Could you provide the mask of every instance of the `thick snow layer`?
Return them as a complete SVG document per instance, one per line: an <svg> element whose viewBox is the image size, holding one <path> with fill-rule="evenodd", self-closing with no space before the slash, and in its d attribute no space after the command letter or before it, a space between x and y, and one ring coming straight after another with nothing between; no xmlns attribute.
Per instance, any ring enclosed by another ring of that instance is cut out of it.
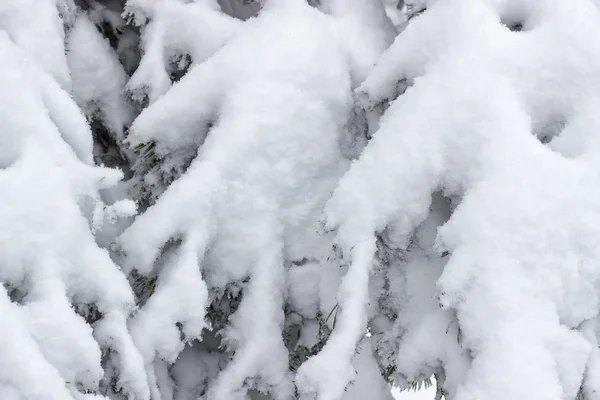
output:
<svg viewBox="0 0 600 400"><path fill-rule="evenodd" d="M102 0L98 1L86 0L77 0L80 6L84 6L88 18L101 32L109 41L128 76L132 74L138 66L141 57L139 44L140 40L140 33L138 28L132 24L128 24L124 17L128 16L122 12L126 2L125 0Z"/></svg>
<svg viewBox="0 0 600 400"><path fill-rule="evenodd" d="M285 262L304 259L320 259L323 250L311 242L297 243L300 234L311 231L328 196L349 163L341 155L340 142L352 114L352 78L366 74L366 65L351 61L356 58L343 40L344 18L360 21L355 15L327 15L300 0L268 1L257 18L246 21L214 56L195 67L133 122L128 142L134 146L154 141L158 156L202 144L195 159L187 170L120 238L120 244L127 257L126 266L148 274L166 243L173 239L181 241L174 263L167 261L168 276L161 272L156 291L133 323L134 332L141 323L165 324L169 335L135 335L151 369L155 354L172 360L184 346L176 340L178 332L174 324L180 323L186 341L200 337L205 288L223 288L229 283L251 278L244 288L242 301L224 332L225 342L236 354L210 386L210 397L217 399L243 399L250 388L266 391L276 399L286 399L294 390L288 367L288 352L282 340L283 308L287 288ZM348 39L368 49L367 59L374 60L376 49L383 51L392 38L393 27L390 23L369 37ZM364 28L377 30L385 15L382 7L364 6L370 2L356 1L352 10L357 14L367 11L373 14ZM193 304L187 299L200 297ZM184 301L173 301L174 295Z"/></svg>
<svg viewBox="0 0 600 400"><path fill-rule="evenodd" d="M123 139L123 128L131 123L134 117L132 107L126 102L122 92L128 78L115 53L108 42L97 30L85 13L80 13L77 17L69 32L67 43L67 59L73 85L72 93L77 103L82 108L89 120L96 119L103 123L119 141Z"/></svg>
<svg viewBox="0 0 600 400"><path fill-rule="evenodd" d="M450 202L439 193L435 193L432 197L430 212L427 218L415 231L406 251L395 249L393 232L388 231L382 236L386 239L380 244L378 257L370 284L371 303L379 303L375 315L370 314L369 330L375 339L374 344L383 371L387 371L395 386L404 389L421 383L433 374L437 374L442 379L443 389L449 398L454 395L456 388L463 380L471 361L467 350L461 347L460 330L453 310L441 310L435 295L437 282L445 266L447 257L439 255L434 246L438 227L446 222L451 212ZM382 287L379 291L374 289L378 286ZM383 284L376 282L383 279Z"/></svg>
<svg viewBox="0 0 600 400"><path fill-rule="evenodd" d="M373 357L373 351L371 342L371 338L365 338L359 345L358 353L352 362L356 370L357 378L347 389L341 400L361 400L369 398L380 400L393 400L394 398L391 393L390 388L382 378L377 364Z"/></svg>
<svg viewBox="0 0 600 400"><path fill-rule="evenodd" d="M0 399L68 399L117 398L165 400L317 399L322 400L391 399L387 381L406 389L435 374L439 388L435 396L456 400L551 400L596 399L600 390L599 306L600 157L600 9L596 0L402 0L409 22L398 10L398 0L347 0L130 0L122 17L123 0L85 3L84 13L70 0L0 1L0 289L0 326L11 326L0 333ZM160 180L157 170L173 168L175 180L145 212L118 238L119 260L135 285L142 282L138 311L128 281L104 248L136 212L136 203L123 198L122 172L93 165L91 120L109 130L119 145L131 123L127 144L140 151L139 164L154 164L142 180L147 187ZM144 110L137 118L125 92ZM108 29L122 41L103 37Z"/></svg>
<svg viewBox="0 0 600 400"><path fill-rule="evenodd" d="M349 54L349 60L351 64L353 83L357 85L363 82L383 52L389 47L397 33L393 23L388 17L382 4L378 1L352 0L321 0L319 4L322 11L334 17L334 33L339 36L338 40Z"/></svg>
<svg viewBox="0 0 600 400"><path fill-rule="evenodd" d="M150 104L154 102L170 88L171 84L168 68L169 63L177 64L182 56L190 56L192 63L199 64L215 53L237 29L241 22L221 12L215 0L203 0L192 2L176 0L128 0L126 12L139 25L145 24L142 28L142 44L144 51L140 64L126 86L134 100L142 102L146 95ZM181 69L183 65L176 68Z"/></svg>
<svg viewBox="0 0 600 400"><path fill-rule="evenodd" d="M582 384L586 394L597 388L597 355L591 351L596 342L593 327L580 332L581 323L592 324L598 316L599 252L596 242L600 209L597 205L600 177L597 172L598 143L596 113L600 81L595 75L600 71L598 9L594 1L445 1L429 2L427 10L409 24L358 91L367 109L392 98L403 81L414 85L390 105L373 139L340 183L325 209L326 227L337 229L337 243L352 262L340 294L342 320L319 357L321 365L329 371L349 354L348 336L358 337L364 325L355 322L366 314L364 286L373 253L372 236L388 227L397 246L406 248L416 227L428 217L432 193L438 190L462 200L448 222L439 231L436 248L451 253L437 284L440 307L456 313L461 333L461 345L470 352L472 363L456 388L455 399L574 399ZM398 358L399 368L418 369L419 363L428 364L426 351L422 356ZM329 389L340 377L334 374L321 378L322 386Z"/></svg>
<svg viewBox="0 0 600 400"><path fill-rule="evenodd" d="M99 190L115 185L123 177L119 171L91 166L91 133L80 110L49 74L37 67L36 60L20 50L5 31L0 31L0 90L4 95L0 101L0 229L0 252L2 256L0 302L5 326L12 326L0 332L1 360L1 389L19 393L29 399L68 399L81 397L77 390L97 390L103 371L101 364L101 349L112 350L115 360L122 365L118 384L132 397L147 398L148 390L141 359L127 331L126 320L133 305L133 296L124 276L110 258L107 252L96 245L85 210L104 206L99 197ZM94 329L74 310L96 308L101 317Z"/></svg>
<svg viewBox="0 0 600 400"><path fill-rule="evenodd" d="M0 5L0 30L5 31L16 45L25 52L42 68L56 79L64 89L69 90L71 83L64 48L64 37L63 22L59 15L59 9L64 16L73 11L70 0L22 0L20 1L3 1Z"/></svg>

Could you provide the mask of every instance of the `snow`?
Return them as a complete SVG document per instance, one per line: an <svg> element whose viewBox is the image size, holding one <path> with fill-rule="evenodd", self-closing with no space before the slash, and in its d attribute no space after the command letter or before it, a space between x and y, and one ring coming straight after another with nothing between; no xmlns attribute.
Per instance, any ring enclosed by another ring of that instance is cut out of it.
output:
<svg viewBox="0 0 600 400"><path fill-rule="evenodd" d="M400 0L383 0L382 2L385 8L385 11L388 17L392 22L398 31L401 32L404 28L407 23L407 19L404 10L404 1Z"/></svg>
<svg viewBox="0 0 600 400"><path fill-rule="evenodd" d="M207 305L207 293L206 286L201 276L196 256L193 250L183 248L171 255L164 268L157 283L157 289L141 311L137 313L132 322L132 332L137 344L146 360L153 361L155 354L155 349L163 359L174 362L178 355L183 349L183 344L180 340L180 333L176 326L176 322L183 322L183 334L188 338L198 337L204 327L204 309Z"/></svg>
<svg viewBox="0 0 600 400"><path fill-rule="evenodd" d="M136 351L126 327L126 318L133 306L133 296L125 277L111 260L107 252L96 245L86 214L90 208L103 207L98 191L116 184L123 177L120 171L91 166L91 133L82 114L65 91L2 31L0 35L0 53L4 54L0 66L0 87L3 93L11 94L2 98L0 105L0 136L3 142L2 165L0 172L0 253L3 259L3 267L0 272L3 317L12 328L1 333L3 371L2 390L16 391L27 398L44 399L61 399L78 398L77 389L96 390L103 375L101 364L101 348L115 351L112 357L124 364L134 364ZM129 394L144 397L147 388L141 364L130 368L139 372L123 389ZM96 327L101 327L106 319L114 318L112 322L96 332L75 310L94 306L102 317ZM6 290L12 292L13 301L9 301Z"/></svg>
<svg viewBox="0 0 600 400"><path fill-rule="evenodd" d="M186 106L203 104L201 97L212 93L200 90L203 84L233 86L234 93L223 96L219 121L210 132L197 158L188 170L122 237L123 248L135 267L142 271L149 267L162 245L177 232L186 232L185 240L202 255L202 248L211 242L211 252L220 264L219 271L205 271L208 276L222 285L251 274L252 278L228 336L239 348L234 362L221 373L213 390L216 398L235 398L235 391L240 390L247 374L256 374L279 391L278 398L291 391L291 378L279 375L287 370L287 351L275 337L280 336L283 253L282 223L293 227L319 200L320 186L312 182L319 173L337 174L340 159L335 119L343 123L350 93L348 79L346 92L337 88L344 84L342 64L334 58L338 52L333 46L295 48L293 59L311 59L316 49L319 56L333 58L323 69L307 72L332 76L331 85L309 86L311 74L295 74L289 63L284 70L277 62L283 55L270 49L260 50L247 44L280 36L282 41L290 39L289 35L316 35L313 24L300 24L307 14L324 18L308 7L300 15L289 13L274 18L267 14L245 26L246 32L240 35L237 43L232 41L219 55L196 68L156 104L156 112L144 112L133 126L131 140L148 139L149 127L164 135L149 119L166 122L163 111L174 124L187 123L186 130L197 129L203 115ZM224 83L226 76L244 76L250 81ZM279 110L279 119L264 118L274 107ZM297 210L291 209L302 197L309 201ZM292 157L301 149L311 157ZM299 37L294 42L319 43ZM283 73L287 74L278 81L271 78ZM240 61L223 63L231 56ZM244 170L238 168L240 159L244 159ZM296 25L299 29L287 30L290 24ZM190 191L190 181L199 189ZM185 129L171 131L182 135ZM212 230L218 225L219 236ZM265 351L273 356L264 359ZM228 75L212 77L218 72ZM260 324L246 322L258 319ZM296 201L297 192L303 196ZM227 71L236 68L246 71ZM228 88L216 87L220 92ZM332 183L336 179L324 177ZM322 107L323 101L331 107ZM209 216L217 221L206 220Z"/></svg>
<svg viewBox="0 0 600 400"><path fill-rule="evenodd" d="M3 326L10 326L12 329L6 329L0 337L0 346L2 353L0 374L2 381L0 392L10 398L20 399L22 395L30 398L51 399L70 398L69 391L65 388L59 373L44 357L39 351L36 343L32 337L27 326L23 322L22 310L10 301L3 287L0 291L0 299L2 311L0 315Z"/></svg>
<svg viewBox="0 0 600 400"><path fill-rule="evenodd" d="M338 324L339 334L331 339L318 357L327 367L350 354L340 346L349 335L358 335L363 327L351 324L364 300L365 241L391 224L394 245L405 249L415 228L428 216L432 192L439 190L461 201L449 220L439 231L435 248L451 255L436 285L441 308L455 312L461 329L461 344L473 357L472 364L450 384L458 399L546 399L575 398L593 346L578 330L581 323L595 320L598 314L596 247L598 208L594 204L599 176L595 171L596 143L589 106L595 104L599 81L590 74L597 69L598 8L591 2L521 2L522 7L513 7L510 1L432 1L425 13L409 24L358 91L365 107L374 107L393 96L395 84L406 79L412 86L388 107L377 133L342 180L325 208L326 227L337 231L337 243L352 264L342 285L354 288L350 297L340 293L341 307L351 310ZM564 119L566 128L548 148L539 141L548 133L545 128ZM398 358L398 367L416 371L428 363L426 351L416 358ZM523 23L523 32L513 32L502 24ZM323 381L334 384L337 378L332 375ZM580 150L573 155L573 144Z"/></svg>
<svg viewBox="0 0 600 400"><path fill-rule="evenodd" d="M83 110L89 120L97 119L103 123L119 141L123 139L123 128L131 123L134 117L134 112L131 106L125 100L122 93L128 78L120 63L116 54L111 48L108 42L97 30L85 13L80 13L69 32L67 43L67 59L73 84L73 96L79 106Z"/></svg>
<svg viewBox="0 0 600 400"><path fill-rule="evenodd" d="M385 400L392 400L395 398L392 394L388 385L381 377L379 368L373 356L372 344L369 339L364 339L359 346L358 353L354 359L353 364L356 370L357 376L356 380L349 386L341 398L344 400L359 400L367 398L371 398Z"/></svg>
<svg viewBox="0 0 600 400"><path fill-rule="evenodd" d="M599 124L600 8L595 0L512 0L263 0L136 0L80 3L67 0L20 0L0 3L0 148L0 326L11 327L0 332L0 399L244 400L261 398L338 400L383 399L554 400L595 399L600 389L599 247L600 223ZM124 172L103 166L101 146L116 152ZM406 392L434 375L439 391Z"/></svg>
<svg viewBox="0 0 600 400"><path fill-rule="evenodd" d="M68 0L45 0L41 1L31 0L21 1L3 1L0 7L0 27L22 51L26 52L36 64L43 68L65 89L69 90L71 83L64 48L64 39L63 22L59 15L59 5L62 12L68 15L70 9Z"/></svg>
<svg viewBox="0 0 600 400"><path fill-rule="evenodd" d="M147 321L166 321L174 331L176 322L181 322L185 330L191 313L202 309L200 300L192 310L173 302L170 311L154 312L153 305L164 290L186 297L205 285L214 290L250 277L241 303L224 332L225 344L236 353L233 359L219 374L209 390L214 399L243 399L249 387L248 378L254 378L252 386L282 400L293 392L292 376L288 371L288 352L281 339L283 320L282 308L286 286L285 260L320 259L323 250L293 243L299 232L310 232L327 197L348 164L340 152L339 142L352 111L352 77L364 74L365 66L348 62L352 57L339 34L341 19L324 14L299 0L267 2L257 18L246 21L214 56L196 66L134 121L127 140L132 147L155 141L158 155L168 154L185 147L199 147L198 155L187 170L120 238L120 245L126 256L126 266L148 275L165 244L174 237L181 241L181 248L198 256L197 269L178 270L185 282L158 280L166 285L151 298L141 312ZM148 355L167 346L175 355L183 348L161 336L153 344L138 336L138 341ZM363 39L382 51L392 39L388 32ZM191 276L199 267L206 283ZM377 23L385 16L382 8L374 11ZM200 337L200 331L194 330L188 340ZM201 316L194 314L193 321L201 321ZM353 10L359 13L369 7Z"/></svg>
<svg viewBox="0 0 600 400"><path fill-rule="evenodd" d="M168 68L168 62L184 55L190 55L193 64L200 64L216 52L227 40L239 26L239 21L221 12L215 0L204 0L193 2L188 2L176 0L131 0L127 2L126 14L132 17L137 25L147 24L142 27L142 42L144 53L139 66L129 81L127 87L133 99L139 102L143 102L144 97L148 96L149 103L153 103L170 88L171 84Z"/></svg>
<svg viewBox="0 0 600 400"><path fill-rule="evenodd" d="M430 388L418 391L402 391L402 392L395 390L392 391L393 395L396 400L433 400L435 397L435 386L430 387Z"/></svg>
<svg viewBox="0 0 600 400"><path fill-rule="evenodd" d="M393 41L397 33L396 28L388 17L385 10L381 3L375 1L355 0L351 1L343 0L322 0L319 8L324 12L334 17L334 31L339 37L339 41L349 54L352 72L353 84L355 86L363 82L381 55Z"/></svg>

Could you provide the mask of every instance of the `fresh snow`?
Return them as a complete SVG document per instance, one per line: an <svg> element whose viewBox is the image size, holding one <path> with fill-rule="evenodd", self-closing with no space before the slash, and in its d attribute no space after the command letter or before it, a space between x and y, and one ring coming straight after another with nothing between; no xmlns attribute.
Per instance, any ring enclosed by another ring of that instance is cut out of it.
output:
<svg viewBox="0 0 600 400"><path fill-rule="evenodd" d="M158 153L168 153L184 147L201 145L197 156L188 169L120 238L121 249L127 256L126 266L148 274L162 248L170 239L179 238L182 242L174 262L169 260L158 281L157 290L133 322L133 329L145 332L136 337L148 364L154 361L154 352L172 362L183 348L175 323L181 323L185 340L199 338L204 326L201 312L206 305L206 285L213 291L250 276L243 300L225 332L225 341L237 354L217 378L209 395L216 399L245 398L247 377L256 378L259 389L269 391L274 398L287 399L293 392L292 376L288 373L288 352L281 339L286 273L283 260L321 259L320 249L294 243L299 232L310 237L318 213L348 163L342 156L339 144L352 110L352 78L366 75L364 61L347 49L342 34L348 20L367 15L365 30L374 29L385 16L383 9L361 0L348 12L341 12L340 4L331 1L330 17L298 0L267 2L258 18L246 22L215 56L195 67L178 83L138 117L132 126L128 142L133 146L154 141ZM392 23L356 44L383 51L391 38ZM149 329L136 327L146 323L165 324L165 330L155 330L156 336L145 334ZM173 302L175 293L182 299ZM168 301L172 306L157 306Z"/></svg>
<svg viewBox="0 0 600 400"><path fill-rule="evenodd" d="M68 65L70 70L73 87L72 94L77 103L89 119L96 119L102 122L111 132L117 140L122 140L124 127L129 126L134 118L134 112L131 105L127 103L121 94L124 88L128 78L116 55L112 50L107 40L103 38L94 25L84 13L79 13L70 30L66 48Z"/></svg>
<svg viewBox="0 0 600 400"><path fill-rule="evenodd" d="M317 357L327 366L349 353L341 344L350 335L358 335L365 325L350 323L365 312L364 277L373 256L372 235L388 227L395 245L406 248L414 229L426 219L434 190L455 198L456 210L438 233L434 249L451 253L432 295L438 296L441 308L455 312L461 331L461 346L470 352L471 365L443 384L456 399L574 399L584 377L583 392L591 397L596 386L596 372L586 367L596 357L590 341L581 333L582 324L592 323L598 315L597 229L598 207L593 204L597 198L596 145L590 105L597 102L598 80L592 76L598 69L598 7L590 1L557 2L551 1L447 1L435 2L402 33L358 91L364 105L371 108L391 97L398 83L412 85L405 94L390 104L372 141L339 184L325 210L326 226L337 231L337 243L353 261L343 286L354 288L341 298L347 324ZM398 356L397 362L405 376L413 375L429 362ZM521 33L507 29L519 22L523 27ZM442 366L450 379L451 363ZM435 357L444 363L444 356L438 353Z"/></svg>
<svg viewBox="0 0 600 400"><path fill-rule="evenodd" d="M600 138L600 6L596 0L5 0L0 3L0 389L0 399L223 400L293 399L310 400L406 399L489 400L596 400L600 391L599 309ZM401 391L422 387L431 378L436 384L425 392Z"/></svg>
<svg viewBox="0 0 600 400"><path fill-rule="evenodd" d="M4 94L0 108L1 157L0 184L0 253L3 261L0 272L3 325L7 334L0 335L2 362L0 386L21 393L28 399L58 399L79 398L77 388L96 390L103 375L101 364L101 347L112 350L115 361L121 365L120 383L126 392L143 396L147 389L144 376L134 376L140 368L141 359L127 330L126 321L134 302L133 295L124 276L111 260L107 251L98 247L90 230L90 222L85 215L102 206L99 191L114 185L123 177L119 171L91 166L92 146L91 133L82 114L70 97L49 74L42 70L12 42L6 32L0 32L0 53L4 55L1 62L0 86ZM94 307L103 315L93 330L75 311L76 307Z"/></svg>

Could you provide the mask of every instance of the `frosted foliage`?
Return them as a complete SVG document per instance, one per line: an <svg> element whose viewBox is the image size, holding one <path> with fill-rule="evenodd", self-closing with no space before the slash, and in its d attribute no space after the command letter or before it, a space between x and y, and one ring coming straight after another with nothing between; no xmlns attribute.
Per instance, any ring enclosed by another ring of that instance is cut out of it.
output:
<svg viewBox="0 0 600 400"><path fill-rule="evenodd" d="M387 16L385 9L379 1L368 1L360 0L356 1L338 0L320 0L320 7L323 11L335 17L334 31L339 37L339 41L351 55L350 60L352 64L353 82L358 85L362 83L379 58L396 36L397 32L392 22Z"/></svg>
<svg viewBox="0 0 600 400"><path fill-rule="evenodd" d="M78 104L84 111L88 119L97 119L103 123L119 141L122 140L124 126L128 126L133 118L133 110L123 97L122 92L127 80L127 76L116 55L110 46L108 40L104 38L84 13L79 14L69 32L67 44L68 63L73 83L73 95Z"/></svg>
<svg viewBox="0 0 600 400"><path fill-rule="evenodd" d="M404 11L404 5L405 1L401 0L382 0L383 5L384 3L386 13L398 31L402 31L405 26L407 22L406 14Z"/></svg>
<svg viewBox="0 0 600 400"><path fill-rule="evenodd" d="M329 400L391 400L390 385L412 390L436 378L435 400L595 400L600 397L600 247L600 134L600 5L591 0L0 0L0 341L0 399L39 400ZM124 167L124 172L94 164L95 160Z"/></svg>
<svg viewBox="0 0 600 400"><path fill-rule="evenodd" d="M138 25L142 25L142 38L143 55L139 65L127 85L133 99L139 102L154 102L171 87L171 73L187 68L185 56L190 56L192 63L201 63L219 49L238 27L241 22L223 13L215 0L200 0L193 2L178 0L128 0L125 13Z"/></svg>
<svg viewBox="0 0 600 400"><path fill-rule="evenodd" d="M138 66L140 58L139 38L140 34L139 29L125 20L123 11L127 0L76 0L78 4L84 8L90 21L94 23L102 35L107 39L117 55L125 71L130 75Z"/></svg>
<svg viewBox="0 0 600 400"><path fill-rule="evenodd" d="M341 308L336 329L320 354L306 364L306 375L318 387L328 391L346 373L342 367L354 349L348 338L358 339L367 319L367 277L373 262L375 233L385 232L393 246L402 249L413 245L415 230L429 217L433 192L440 190L458 205L448 221L439 230L433 248L449 259L438 277L431 275L428 285L443 311L430 311L431 318L447 318L445 335L454 335L469 357L461 363L459 353L442 355L436 350L406 353L401 342L413 343L426 324L433 324L424 333L434 339L439 333L444 321L413 323L410 316L399 327L396 367L404 378L412 379L441 366L449 398L462 400L489 399L574 399L578 393L592 399L598 396L597 318L599 274L596 261L600 255L596 241L600 211L597 202L599 194L597 117L600 58L597 51L600 37L599 10L594 1L580 0L565 2L555 1L450 0L428 2L426 12L412 20L358 90L363 106L373 108L393 97L400 83L413 85L388 106L378 131L361 156L342 179L324 210L325 225L337 232L336 242L351 265L338 294ZM453 334L453 314L461 330ZM397 281L413 279L407 270ZM428 269L409 259L425 275Z"/></svg>
<svg viewBox="0 0 600 400"><path fill-rule="evenodd" d="M73 6L69 0L22 0L20 1L3 1L0 5L0 29L6 32L17 45L59 82L62 87L68 90L71 84L64 49L64 37L63 22L59 15L59 10L67 17L73 10Z"/></svg>
<svg viewBox="0 0 600 400"><path fill-rule="evenodd" d="M147 398L148 390L141 357L127 331L126 320L133 305L132 293L123 275L109 257L108 253L96 245L92 230L103 222L102 215L112 210L100 200L99 190L115 185L123 177L119 171L91 166L91 133L82 114L70 97L49 74L37 66L37 58L20 49L4 30L0 32L0 91L5 94L0 101L0 234L0 317L3 328L0 334L0 392L11 398L41 399L69 399L92 398L82 392L97 391L102 377L101 350L107 351L120 372L118 386L133 398ZM90 319L95 310L97 322L90 326L82 316ZM96 215L94 220L85 217Z"/></svg>
<svg viewBox="0 0 600 400"><path fill-rule="evenodd" d="M358 353L354 359L353 363L357 376L353 383L347 389L341 400L360 400L370 398L381 400L394 400L389 387L381 378L380 370L373 356L373 351L370 339L365 339L359 346Z"/></svg>
<svg viewBox="0 0 600 400"><path fill-rule="evenodd" d="M396 386L403 388L419 386L434 373L437 377L447 398L451 398L470 364L469 351L461 346L460 329L453 310L444 310L440 308L434 295L436 283L444 269L448 256L439 254L434 247L437 228L446 222L451 212L450 202L439 193L433 193L429 216L414 231L406 251L394 248L391 230L386 231L379 243L375 266L370 283L370 302L378 305L374 311L369 307L369 330L375 339L374 344L380 367L387 380L393 380Z"/></svg>
<svg viewBox="0 0 600 400"><path fill-rule="evenodd" d="M300 0L267 1L257 18L246 21L214 56L195 67L133 122L127 142L134 147L153 141L157 155L167 155L183 148L200 146L197 155L185 173L170 186L162 196L121 235L119 243L126 256L125 266L146 274L154 274L153 266L166 243L175 238L176 250L167 249L157 264L161 269L155 291L131 325L138 346L142 349L156 393L162 390L156 358L174 361L184 345L180 342L199 338L204 326L204 309L207 305L207 287L213 292L223 291L229 284L245 281L241 302L223 330L224 344L236 354L209 384L208 395L211 399L245 399L249 388L264 392L275 399L286 399L293 395L294 387L288 365L288 350L281 339L288 284L285 263L305 259L320 260L325 253L323 242L314 232L314 225L326 200L348 163L342 156L339 142L351 117L353 64L348 60L352 57L339 34L340 21L335 14L327 15ZM382 33L363 39L382 51L391 41L390 34ZM381 29L372 20L367 19L373 30ZM317 310L305 310L314 319ZM376 15L385 16L381 6Z"/></svg>

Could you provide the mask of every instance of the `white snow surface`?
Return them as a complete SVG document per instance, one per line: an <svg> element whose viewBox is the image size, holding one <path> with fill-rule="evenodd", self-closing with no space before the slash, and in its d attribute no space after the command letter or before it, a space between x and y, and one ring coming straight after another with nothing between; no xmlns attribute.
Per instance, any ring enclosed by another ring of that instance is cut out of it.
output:
<svg viewBox="0 0 600 400"><path fill-rule="evenodd" d="M600 8L595 0L417 0L404 2L407 10L425 10L407 21L397 12L396 1L320 0L316 9L303 0L265 0L257 17L242 21L226 15L218 4L239 14L258 6L218 0L129 0L123 16L141 28L142 63L130 79L117 54L95 26L103 7L83 13L70 0L0 1L0 226L0 327L0 362L0 399L55 400L105 398L99 389L117 379L108 397L142 400L185 400L290 399L297 390L302 400L392 399L380 370L402 390L435 374L442 395L453 400L551 400L596 399L600 390L599 311L600 161ZM119 143L131 123L127 144L133 147L153 143L158 158L197 147L197 155L184 174L118 238L115 249L123 252L122 271L103 248L122 227L114 224L137 213L135 202L122 198L121 171L93 165L90 120L99 119ZM293 373L283 333L289 324L299 324L296 346L313 347L319 342L319 317L329 315L325 325L333 330L323 349ZM242 301L219 333L206 320L206 309L217 296L233 286L243 291ZM126 275L134 270L157 283L138 311ZM138 117L123 96L126 92L145 109ZM344 150L349 138L357 159L350 163ZM371 140L351 136L369 126ZM125 23L110 9L111 26ZM190 68L177 84L173 76Z"/></svg>
<svg viewBox="0 0 600 400"><path fill-rule="evenodd" d="M138 25L142 25L142 44L144 51L140 64L127 84L127 88L134 100L142 101L146 95L150 104L154 102L172 86L168 68L169 61L178 63L178 57L189 55L193 64L201 63L214 54L237 29L241 22L221 12L216 0L181 1L177 0L128 0L126 13Z"/></svg>
<svg viewBox="0 0 600 400"><path fill-rule="evenodd" d="M327 246L316 234L314 225L333 187L348 166L340 151L340 139L346 131L352 109L353 78L366 76L366 65L356 52L360 49L368 49L365 60L371 63L393 40L394 26L386 20L383 6L376 7L370 1L356 0L346 14L333 7L327 15L300 0L266 1L258 17L245 22L214 56L196 66L134 121L128 141L132 146L155 141L157 154L166 154L181 148L201 145L196 158L183 176L173 183L163 195L121 235L119 242L126 256L126 268L149 274L163 246L172 238L182 240L176 254L159 278L157 290L133 322L132 330L145 333L134 336L151 369L157 355L173 361L182 349L175 323L180 323L186 340L198 338L203 327L202 304L206 305L206 287L216 289L249 277L241 303L225 330L225 343L236 352L231 362L218 374L210 388L209 397L216 399L244 399L249 387L268 392L274 399L285 399L292 395L294 387L288 368L288 354L281 337L284 316L282 307L287 293L285 261L324 258ZM371 36L343 35L348 18L363 24L357 28L375 31ZM169 327L167 337L158 330L148 334L147 325ZM160 391L160 381L155 380L156 393ZM357 16L364 13L367 18L362 21ZM313 390L300 384L300 390Z"/></svg>
<svg viewBox="0 0 600 400"><path fill-rule="evenodd" d="M598 158L597 112L600 69L598 7L593 1L501 1L449 0L429 2L426 12L414 19L381 59L358 93L367 109L393 97L398 83L405 79L412 87L390 104L372 141L341 181L324 211L326 227L336 229L338 246L352 263L340 293L342 312L336 333L313 361L324 369L314 369L313 379L328 388L338 377L322 373L349 357L348 336L358 337L365 326L366 298L364 289L372 259L374 234L388 227L398 248L406 247L415 228L429 215L432 192L439 190L460 202L450 219L439 231L434 248L451 253L436 286L440 307L455 313L461 329L461 346L468 350L473 362L447 385L459 400L552 399L574 399L582 384L585 395L597 397L597 331L599 270L597 264L600 250L595 244L600 220ZM406 374L420 372L428 361L426 352L416 357L398 357L398 366ZM518 24L522 25L521 32L507 29Z"/></svg>
<svg viewBox="0 0 600 400"><path fill-rule="evenodd" d="M114 136L119 141L123 139L123 128L131 123L134 117L134 113L132 108L125 99L122 93L128 78L115 53L111 48L107 40L101 35L85 13L79 13L73 25L70 29L67 41L67 59L73 85L72 94L77 103L89 119L96 119L109 129Z"/></svg>
<svg viewBox="0 0 600 400"><path fill-rule="evenodd" d="M20 1L3 1L0 5L0 27L22 51L26 52L38 65L55 78L63 88L69 90L71 84L64 46L65 35L63 28L63 22L58 13L65 15L71 14L74 8L70 0L22 0Z"/></svg>
<svg viewBox="0 0 600 400"><path fill-rule="evenodd" d="M148 391L142 360L127 329L126 320L134 304L133 295L125 277L111 260L107 252L97 246L91 231L91 216L95 208L102 208L99 191L114 185L122 178L121 171L92 166L92 137L85 118L68 94L59 85L53 76L38 67L38 60L27 45L24 52L5 30L0 30L0 91L4 94L0 101L0 233L0 253L2 257L0 303L3 330L0 334L0 390L8 396L29 399L77 399L87 397L77 390L97 390L103 371L101 364L101 348L112 351L112 357L120 366L119 386L132 397L147 398ZM92 327L74 310L94 306L102 317ZM55 71L49 64L44 70Z"/></svg>

